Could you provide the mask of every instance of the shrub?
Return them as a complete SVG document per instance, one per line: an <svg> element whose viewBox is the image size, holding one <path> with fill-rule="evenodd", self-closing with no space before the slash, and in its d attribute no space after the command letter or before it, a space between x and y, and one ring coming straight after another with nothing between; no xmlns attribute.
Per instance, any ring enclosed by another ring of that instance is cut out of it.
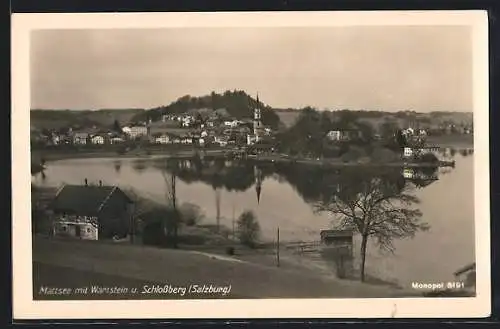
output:
<svg viewBox="0 0 500 329"><path fill-rule="evenodd" d="M256 218L255 214L251 211L244 211L240 216L237 223L238 229L238 238L242 244L253 248L255 246L260 234L260 226Z"/></svg>
<svg viewBox="0 0 500 329"><path fill-rule="evenodd" d="M190 203L183 203L180 207L180 211L182 219L185 225L189 226L193 226L199 223L204 217L204 215L201 209L198 205Z"/></svg>
<svg viewBox="0 0 500 329"><path fill-rule="evenodd" d="M226 250L226 254L229 254L227 255L233 256L235 253L235 248L231 246L229 247L227 247Z"/></svg>

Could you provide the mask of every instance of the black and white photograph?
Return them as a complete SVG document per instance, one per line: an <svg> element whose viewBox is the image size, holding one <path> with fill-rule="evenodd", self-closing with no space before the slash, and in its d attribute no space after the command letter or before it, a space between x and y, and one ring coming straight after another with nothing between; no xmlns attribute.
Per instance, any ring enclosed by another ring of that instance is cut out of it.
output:
<svg viewBox="0 0 500 329"><path fill-rule="evenodd" d="M489 299L489 257L489 249L488 124L487 45L477 31L486 31L486 14L474 12L452 15L445 12L425 20L425 14L401 14L364 13L361 19L336 13L343 24L323 13L294 13L303 19L285 21L286 14L237 13L229 23L228 14L181 14L177 24L153 17L104 14L95 19L84 14L72 18L33 14L17 59L20 66L14 99L24 91L19 107L13 107L13 153L13 171L23 188L13 198L24 196L18 207L30 208L14 219L14 256L18 248L28 259L14 258L14 266L31 280L19 284L30 302L78 302L103 305L99 302L200 300L234 302L241 300L317 300L354 303L358 299L373 305L390 299L387 317L398 301L416 300L424 304L483 300L479 314L487 315ZM336 316L333 308L311 312ZM368 311L352 309L352 317ZM30 21L27 13L18 22Z"/></svg>

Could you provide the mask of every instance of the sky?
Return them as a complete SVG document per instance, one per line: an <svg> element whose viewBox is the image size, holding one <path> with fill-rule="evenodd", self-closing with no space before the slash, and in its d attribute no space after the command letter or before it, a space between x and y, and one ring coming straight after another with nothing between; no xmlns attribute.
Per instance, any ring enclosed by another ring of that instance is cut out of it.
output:
<svg viewBox="0 0 500 329"><path fill-rule="evenodd" d="M258 94L261 101L271 106L280 108L313 106L319 109L358 109L391 111L412 110L421 112L438 111L472 111L472 39L470 26L338 26L333 27L192 28L134 29L39 30L32 32L30 56L31 108L58 109L144 108L167 105L184 95L199 96L227 90L243 90L252 95Z"/></svg>

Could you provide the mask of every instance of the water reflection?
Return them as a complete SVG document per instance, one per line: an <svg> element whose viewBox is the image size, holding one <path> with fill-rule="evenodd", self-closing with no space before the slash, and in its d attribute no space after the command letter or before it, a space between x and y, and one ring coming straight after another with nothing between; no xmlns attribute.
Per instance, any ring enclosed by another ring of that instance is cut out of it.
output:
<svg viewBox="0 0 500 329"><path fill-rule="evenodd" d="M265 180L278 177L294 188L307 204L316 211L337 215L336 229L353 231L362 237L361 248L361 257L364 263L368 240L372 239L381 249L394 251L393 240L414 237L418 232L427 230L430 226L421 220L422 213L416 206L420 200L413 194L413 190L426 187L439 179L437 168L363 167L347 167L342 169L290 163L265 163L248 160L235 160L229 161L222 158L195 158L190 159L168 159L153 161L147 164L175 176L185 183L202 182L212 187L215 195L217 228L219 226L221 189L244 192L254 187L258 204L264 196ZM323 248L322 257L327 258L335 265L335 271L344 277L352 277L352 257L343 248ZM365 279L364 265L361 268L360 278Z"/></svg>
<svg viewBox="0 0 500 329"><path fill-rule="evenodd" d="M448 159L452 159L456 157L458 152L461 156L466 157L472 155L474 151L473 148L464 148L458 149L450 147L446 148L440 148L438 152L443 158Z"/></svg>
<svg viewBox="0 0 500 329"><path fill-rule="evenodd" d="M255 189L257 201L259 202L264 188L265 179L275 179L280 182L285 182L292 186L305 201L311 204L327 199L343 190L347 186L352 186L376 177L380 178L387 184L394 184L402 190L408 183L420 188L427 186L439 179L438 167L412 168L381 167L373 168L345 168L341 169L288 163L261 163L250 160L228 160L223 158L195 157L188 159L162 159L149 161L142 159L134 161L132 168L141 173L149 166L177 176L180 180L187 184L202 182L212 187L215 192L221 189L228 191L244 192L253 187Z"/></svg>
<svg viewBox="0 0 500 329"><path fill-rule="evenodd" d="M120 160L116 160L115 162L114 160L114 169L116 173L119 173L121 169L121 166L122 164Z"/></svg>

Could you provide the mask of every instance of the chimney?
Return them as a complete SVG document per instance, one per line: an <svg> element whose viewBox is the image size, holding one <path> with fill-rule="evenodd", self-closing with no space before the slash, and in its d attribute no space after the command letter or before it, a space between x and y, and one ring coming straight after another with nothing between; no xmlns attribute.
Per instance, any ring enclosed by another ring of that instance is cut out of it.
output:
<svg viewBox="0 0 500 329"><path fill-rule="evenodd" d="M99 180L99 186L103 187L102 186L102 180Z"/></svg>
<svg viewBox="0 0 500 329"><path fill-rule="evenodd" d="M88 186L88 181L86 177L84 180L84 185L87 186Z"/></svg>

